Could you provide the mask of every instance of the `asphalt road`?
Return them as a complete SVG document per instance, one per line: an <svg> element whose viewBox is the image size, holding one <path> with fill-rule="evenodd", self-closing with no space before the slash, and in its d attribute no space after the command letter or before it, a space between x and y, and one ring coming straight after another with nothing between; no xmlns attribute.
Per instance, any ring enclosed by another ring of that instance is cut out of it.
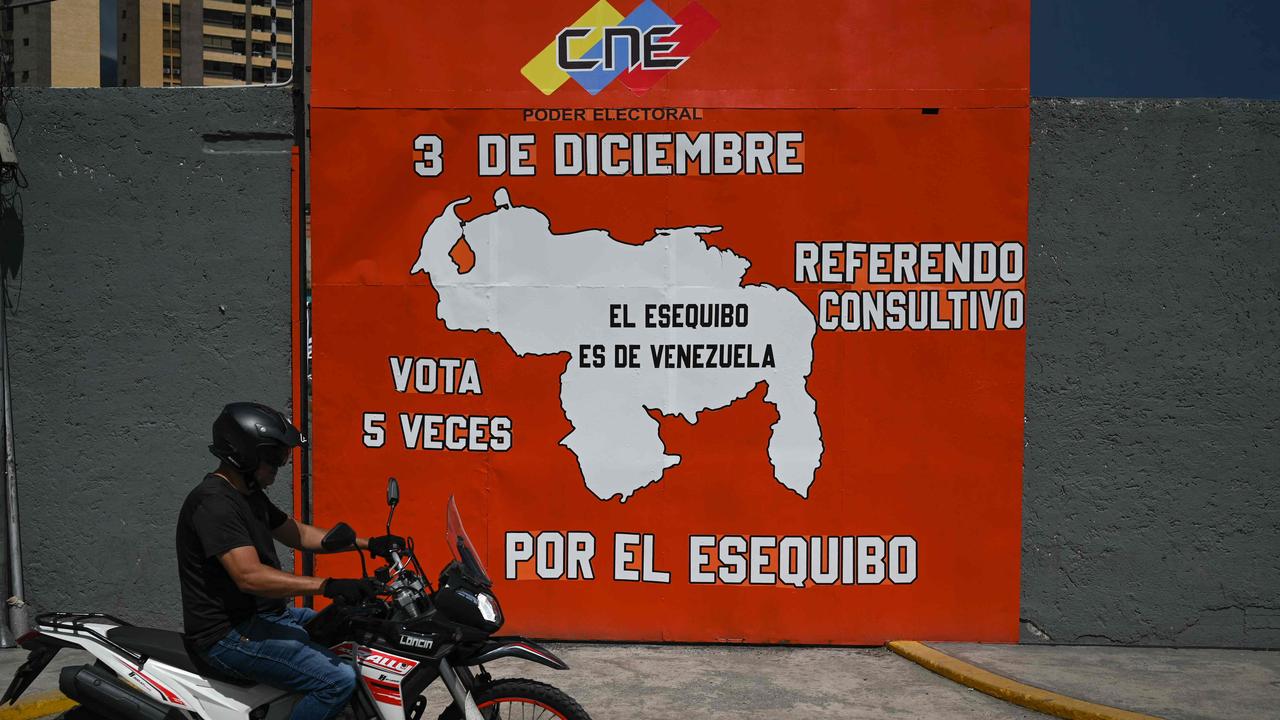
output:
<svg viewBox="0 0 1280 720"><path fill-rule="evenodd" d="M951 720L1049 717L984 695L932 673L884 649L592 644L550 644L572 668L560 672L527 662L505 659L487 666L494 677L524 677L551 683L572 695L596 720L711 720L769 718L837 718L844 720L899 718ZM930 643L943 652L1009 678L1085 700L1175 720L1237 720L1241 718L1280 718L1280 651ZM28 695L56 690L59 667L92 661L87 655L64 650L36 681ZM6 685L28 653L21 650L0 650L0 681ZM438 682L429 689L426 718L435 718L450 700Z"/></svg>

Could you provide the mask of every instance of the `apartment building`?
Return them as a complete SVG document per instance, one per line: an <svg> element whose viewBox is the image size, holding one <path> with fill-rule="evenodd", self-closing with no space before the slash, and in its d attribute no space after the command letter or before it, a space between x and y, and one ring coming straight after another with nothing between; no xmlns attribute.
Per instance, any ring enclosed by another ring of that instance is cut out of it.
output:
<svg viewBox="0 0 1280 720"><path fill-rule="evenodd" d="M0 11L0 49L11 61L7 64L5 81L10 85L23 86L95 87L100 85L100 41L99 0L58 0L57 2L6 8Z"/></svg>
<svg viewBox="0 0 1280 720"><path fill-rule="evenodd" d="M118 0L118 75L120 84L130 86L237 85L288 81L292 72L293 0Z"/></svg>

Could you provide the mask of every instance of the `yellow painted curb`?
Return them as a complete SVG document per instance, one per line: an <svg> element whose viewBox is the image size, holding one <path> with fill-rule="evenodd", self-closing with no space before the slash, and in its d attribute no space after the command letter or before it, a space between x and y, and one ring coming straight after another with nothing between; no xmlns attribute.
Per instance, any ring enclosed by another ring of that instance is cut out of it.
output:
<svg viewBox="0 0 1280 720"><path fill-rule="evenodd" d="M0 720L31 720L64 712L76 706L76 702L66 697L59 692L54 691L31 696L11 706L0 706Z"/></svg>
<svg viewBox="0 0 1280 720"><path fill-rule="evenodd" d="M982 669L915 641L894 641L887 644L889 649L901 656L953 681L1005 701L1040 712L1070 720L1162 720L1157 717L1084 701L1018 682Z"/></svg>

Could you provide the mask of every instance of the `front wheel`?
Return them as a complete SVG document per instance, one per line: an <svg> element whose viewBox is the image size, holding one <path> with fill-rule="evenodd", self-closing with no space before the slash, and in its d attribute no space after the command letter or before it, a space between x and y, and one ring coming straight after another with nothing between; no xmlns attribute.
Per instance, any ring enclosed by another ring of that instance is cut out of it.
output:
<svg viewBox="0 0 1280 720"><path fill-rule="evenodd" d="M476 689L472 695L484 720L507 720L513 718L520 720L590 720L590 717L582 707L566 693L548 684L526 679L501 679ZM461 720L464 716L456 704L451 704L440 716L440 720Z"/></svg>

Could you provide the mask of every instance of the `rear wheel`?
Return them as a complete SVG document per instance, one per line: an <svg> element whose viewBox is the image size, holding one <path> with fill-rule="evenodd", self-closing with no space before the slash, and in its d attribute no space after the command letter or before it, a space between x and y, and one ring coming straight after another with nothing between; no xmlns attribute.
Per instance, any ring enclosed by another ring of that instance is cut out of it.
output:
<svg viewBox="0 0 1280 720"><path fill-rule="evenodd" d="M582 707L566 693L548 684L526 679L501 679L479 688L472 694L484 720L590 720L590 717ZM463 713L455 704L449 706L440 716L440 720L461 720Z"/></svg>

